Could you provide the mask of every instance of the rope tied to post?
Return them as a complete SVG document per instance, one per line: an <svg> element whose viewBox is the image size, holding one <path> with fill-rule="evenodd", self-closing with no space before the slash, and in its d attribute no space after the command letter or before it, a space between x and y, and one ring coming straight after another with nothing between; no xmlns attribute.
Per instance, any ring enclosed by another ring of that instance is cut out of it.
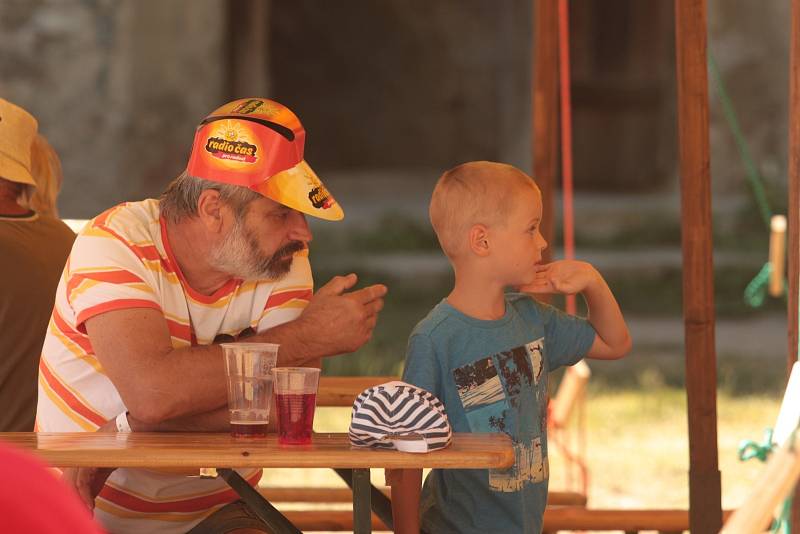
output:
<svg viewBox="0 0 800 534"><path fill-rule="evenodd" d="M753 440L743 440L740 444L738 450L738 456L740 461L747 461L753 458L758 458L761 462L766 462L769 455L772 451L774 447L773 440L773 428L766 428L764 435L763 443L758 443Z"/></svg>
<svg viewBox="0 0 800 534"><path fill-rule="evenodd" d="M738 450L738 456L741 461L746 461L756 457L762 462L766 462L769 455L775 447L773 440L773 428L767 428L764 434L764 438L762 442L758 443L753 440L743 440L740 444ZM793 498L791 492L781 505L781 511L774 520L771 527L770 532L774 534L791 534L790 520L791 516ZM793 450L797 431L795 428L789 441Z"/></svg>

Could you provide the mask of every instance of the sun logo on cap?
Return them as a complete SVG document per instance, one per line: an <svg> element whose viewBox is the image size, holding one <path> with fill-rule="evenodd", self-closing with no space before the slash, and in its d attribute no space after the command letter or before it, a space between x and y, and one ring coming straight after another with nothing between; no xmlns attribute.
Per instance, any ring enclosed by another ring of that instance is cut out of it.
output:
<svg viewBox="0 0 800 534"><path fill-rule="evenodd" d="M270 101L264 101L262 106L259 110L259 112L265 115L270 118L274 118L281 110L280 106Z"/></svg>
<svg viewBox="0 0 800 534"><path fill-rule="evenodd" d="M224 121L220 129L218 134L226 140L231 141L246 140L247 136L242 127L238 122L232 121Z"/></svg>

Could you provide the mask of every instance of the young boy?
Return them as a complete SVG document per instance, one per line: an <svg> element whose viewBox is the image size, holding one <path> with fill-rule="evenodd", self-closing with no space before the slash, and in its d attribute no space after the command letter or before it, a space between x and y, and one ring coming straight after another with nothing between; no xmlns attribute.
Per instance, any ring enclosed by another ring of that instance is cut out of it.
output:
<svg viewBox="0 0 800 534"><path fill-rule="evenodd" d="M619 359L630 350L631 340L619 306L601 275L588 263L567 260L540 265L546 243L541 234L542 200L538 187L530 177L510 165L488 162L467 162L444 173L436 185L430 205L430 218L440 243L455 272L455 287L416 327L410 337L403 380L433 393L443 401L453 432L503 432L512 438L517 462L511 468L500 470L433 470L427 478L420 498L421 470L389 471L386 478L393 487L393 512L396 532L409 533L422 529L428 533L541 533L548 486L546 427L548 373L564 365L573 365L582 358ZM570 316L529 296L533 293L583 294L588 307L588 319ZM519 292L505 293L510 286Z"/></svg>

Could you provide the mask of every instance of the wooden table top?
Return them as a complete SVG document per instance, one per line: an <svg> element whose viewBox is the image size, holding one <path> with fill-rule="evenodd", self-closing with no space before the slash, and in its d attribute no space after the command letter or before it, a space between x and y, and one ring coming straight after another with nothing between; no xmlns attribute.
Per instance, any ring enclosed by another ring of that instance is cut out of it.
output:
<svg viewBox="0 0 800 534"><path fill-rule="evenodd" d="M504 434L481 434L455 433L450 447L425 454L419 454L351 447L347 433L316 433L310 445L279 445L275 434L264 438L234 438L227 433L57 433L12 432L0 434L0 441L30 451L55 467L132 467L155 468L293 467L302 468L324 467L331 468L501 468L511 466L515 460L511 440Z"/></svg>
<svg viewBox="0 0 800 534"><path fill-rule="evenodd" d="M316 401L316 406L329 406L352 407L357 396L365 389L380 384L391 381L399 380L398 376L320 376L319 386Z"/></svg>

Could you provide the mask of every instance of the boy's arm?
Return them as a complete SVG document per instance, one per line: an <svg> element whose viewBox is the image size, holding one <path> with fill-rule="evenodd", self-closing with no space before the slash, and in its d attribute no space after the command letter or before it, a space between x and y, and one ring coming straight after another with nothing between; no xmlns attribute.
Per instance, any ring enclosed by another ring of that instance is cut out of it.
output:
<svg viewBox="0 0 800 534"><path fill-rule="evenodd" d="M631 350L632 342L628 328L618 304L614 296L603 277L591 265L586 264L595 274L582 292L588 308L588 320L595 330L597 334L592 345L587 353L587 357L598 359L615 359L622 358Z"/></svg>
<svg viewBox="0 0 800 534"><path fill-rule="evenodd" d="M582 293L587 304L588 312L588 320L597 334L592 345L587 353L587 357L598 359L617 359L623 357L630 350L632 343L628 329L616 299L600 273L589 263L570 260L561 260L548 264L536 266L535 282L520 288L521 291L533 293L552 293L569 294Z"/></svg>
<svg viewBox="0 0 800 534"><path fill-rule="evenodd" d="M419 507L422 469L386 469L386 482L392 489L391 497L392 505L392 514L395 534L419 534Z"/></svg>

